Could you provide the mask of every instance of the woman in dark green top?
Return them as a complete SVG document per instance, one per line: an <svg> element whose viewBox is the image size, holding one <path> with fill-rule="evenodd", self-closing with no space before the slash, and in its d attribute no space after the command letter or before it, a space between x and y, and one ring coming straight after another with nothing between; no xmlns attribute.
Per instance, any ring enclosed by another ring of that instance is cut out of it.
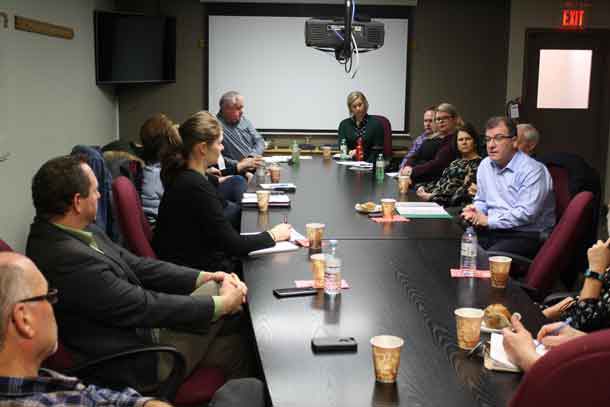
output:
<svg viewBox="0 0 610 407"><path fill-rule="evenodd" d="M350 118L345 119L340 123L338 131L338 141L340 146L342 140L345 139L350 157L354 157L358 138L362 136L363 142L363 156L366 161L372 162L376 159L375 154L383 151L384 139L384 132L382 124L374 117L368 114L368 102L364 94L358 91L354 91L349 94L347 98L347 104L350 115ZM373 147L377 148L376 152Z"/></svg>

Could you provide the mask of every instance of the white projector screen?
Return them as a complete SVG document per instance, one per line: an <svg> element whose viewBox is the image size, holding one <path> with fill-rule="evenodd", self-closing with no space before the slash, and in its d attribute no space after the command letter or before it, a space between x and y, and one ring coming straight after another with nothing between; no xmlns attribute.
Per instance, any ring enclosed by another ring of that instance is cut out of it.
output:
<svg viewBox="0 0 610 407"><path fill-rule="evenodd" d="M319 130L336 131L340 121L348 116L346 101L347 94L354 90L361 90L366 95L370 105L369 113L385 115L391 122L393 130L405 131L405 116L408 20L404 19L375 19L385 24L385 41L381 49L360 55L360 67L354 79L344 72L344 66L335 61L334 56L305 46L304 31L306 17L262 17L209 15L209 109L216 113L220 96L228 90L236 90L245 97L245 114L259 130Z"/></svg>

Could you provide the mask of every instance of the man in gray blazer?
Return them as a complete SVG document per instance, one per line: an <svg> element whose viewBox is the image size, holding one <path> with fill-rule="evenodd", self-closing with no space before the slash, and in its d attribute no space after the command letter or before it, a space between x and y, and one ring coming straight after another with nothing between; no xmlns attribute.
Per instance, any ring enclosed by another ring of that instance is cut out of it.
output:
<svg viewBox="0 0 610 407"><path fill-rule="evenodd" d="M187 359L187 374L200 365L221 367L228 379L242 377L248 373L245 353L239 333L239 319L232 315L239 313L247 291L246 286L235 276L220 272L204 272L148 258L141 258L113 243L94 223L99 195L97 181L90 167L77 157L65 156L49 160L36 173L32 182L32 195L36 213L27 241L27 255L36 263L51 285L63 294L56 310L60 339L82 361L132 348L156 344L168 344L177 348ZM98 372L99 376L112 382L142 389L167 375L171 365L169 360L146 355L113 366L106 371Z"/></svg>

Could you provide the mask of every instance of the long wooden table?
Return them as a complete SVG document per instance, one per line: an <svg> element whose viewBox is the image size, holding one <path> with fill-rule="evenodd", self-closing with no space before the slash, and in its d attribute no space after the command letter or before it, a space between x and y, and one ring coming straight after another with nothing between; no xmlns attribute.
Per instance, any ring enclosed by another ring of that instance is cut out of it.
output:
<svg viewBox="0 0 610 407"><path fill-rule="evenodd" d="M339 239L338 252L343 261L342 275L352 287L333 299L320 291L317 296L280 299L273 297L272 289L293 286L296 279L311 279L307 249L248 259L244 265L245 280L249 287L249 309L260 359L271 399L274 406L343 406L398 405L439 406L506 405L520 381L520 375L486 371L479 357L469 358L457 347L453 309L462 306L484 307L491 303L504 303L510 310L523 314L525 326L535 332L543 322L542 314L519 287L511 284L505 291L492 290L488 280L450 278L449 269L458 265L460 228L452 221L417 219L405 224L380 225L355 212L353 203L395 195L395 181L388 179L381 184L371 181L372 174L355 172L336 164L314 159L301 162L298 168L284 167L283 181L294 181L297 185L291 210L270 210L267 225L278 223L287 213L292 224L302 232L307 221L321 221L327 224L327 237ZM397 385L383 385L375 382L369 339L378 334L397 335L405 339ZM311 338L329 335L353 336L358 342L358 353L338 354L314 354L310 347ZM249 232L264 229L257 210L243 210L242 229Z"/></svg>

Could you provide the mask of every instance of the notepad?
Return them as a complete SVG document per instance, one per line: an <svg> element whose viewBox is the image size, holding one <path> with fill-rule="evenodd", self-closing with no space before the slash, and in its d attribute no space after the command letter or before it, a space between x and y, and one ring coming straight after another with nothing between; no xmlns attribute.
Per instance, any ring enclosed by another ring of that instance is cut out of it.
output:
<svg viewBox="0 0 610 407"><path fill-rule="evenodd" d="M374 164L364 161L337 161L336 163L340 165L344 165L353 167L372 168Z"/></svg>
<svg viewBox="0 0 610 407"><path fill-rule="evenodd" d="M452 219L451 215L441 206L434 202L396 202L396 210L399 214L408 218L418 218L441 219Z"/></svg>
<svg viewBox="0 0 610 407"><path fill-rule="evenodd" d="M298 250L298 246L290 242L282 241L283 242L278 242L272 247L264 249L254 251L249 253L249 256L253 257L256 256L268 254L278 253Z"/></svg>
<svg viewBox="0 0 610 407"><path fill-rule="evenodd" d="M290 207L291 202L289 196L285 194L273 194L269 196L269 206L274 207ZM244 193L241 202L243 206L251 206L253 207L258 205L256 193Z"/></svg>
<svg viewBox="0 0 610 407"><path fill-rule="evenodd" d="M297 186L293 183L268 183L266 184L260 184L261 189L278 190L295 191Z"/></svg>
<svg viewBox="0 0 610 407"><path fill-rule="evenodd" d="M486 353L484 363L486 368L490 370L494 370L512 372L521 372L521 369L509 360L503 345L503 334L492 333L491 338L489 352ZM536 353L543 356L548 350L544 345L535 340L533 340L536 349Z"/></svg>

